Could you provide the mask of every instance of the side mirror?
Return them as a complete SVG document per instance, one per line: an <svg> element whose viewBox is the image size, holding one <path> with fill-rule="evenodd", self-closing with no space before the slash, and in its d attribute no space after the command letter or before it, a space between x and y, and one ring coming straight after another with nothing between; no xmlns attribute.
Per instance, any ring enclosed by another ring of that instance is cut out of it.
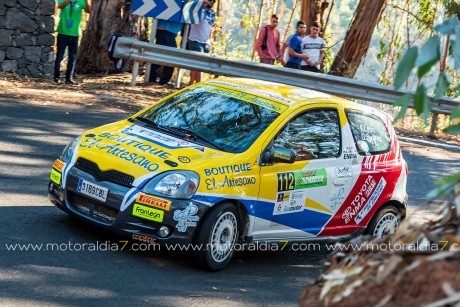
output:
<svg viewBox="0 0 460 307"><path fill-rule="evenodd" d="M296 154L294 150L289 148L275 147L271 152L269 158L271 163L272 162L276 162L287 163L291 164L295 162Z"/></svg>

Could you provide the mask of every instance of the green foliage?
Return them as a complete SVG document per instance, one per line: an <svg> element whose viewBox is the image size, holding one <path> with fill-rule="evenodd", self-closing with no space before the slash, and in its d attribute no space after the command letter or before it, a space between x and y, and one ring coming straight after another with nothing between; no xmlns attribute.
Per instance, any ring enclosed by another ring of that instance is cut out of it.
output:
<svg viewBox="0 0 460 307"><path fill-rule="evenodd" d="M411 48L406 51L398 67L395 77L394 87L398 90L408 78L415 65L418 70L418 76L420 81L426 74L440 59L440 46L439 42L440 38L438 35L433 35L419 50ZM451 50L450 54L454 63L455 69L460 68L460 52L456 52L460 47L460 23L458 17L452 17L433 29L440 35L445 36L451 46ZM413 98L416 112L419 115L423 114L425 120L430 116L431 104L426 91L428 91L424 82L420 82L418 87ZM460 171L453 175L442 178L436 182L437 188L429 193L428 197L433 198L442 195L453 195L454 187L460 183ZM451 84L444 71L439 76L434 91L437 98L441 97L447 93ZM451 115L451 125L444 130L447 133L460 135L460 107L457 107ZM401 111L396 118L401 118L401 114L405 114L410 101L410 95L406 94L395 102L396 105L401 106ZM456 85L454 95L458 97L460 87ZM456 41L452 38L456 36Z"/></svg>
<svg viewBox="0 0 460 307"><path fill-rule="evenodd" d="M447 194L453 194L455 185L459 183L460 181L460 172L459 172L452 175L441 178L434 183L439 187L429 192L427 196L429 198L434 198Z"/></svg>
<svg viewBox="0 0 460 307"><path fill-rule="evenodd" d="M426 75L435 64L439 61L440 57L440 49L439 38L436 34L435 36L430 37L428 41L421 47L420 52L415 63L418 68L418 77L421 78Z"/></svg>
<svg viewBox="0 0 460 307"><path fill-rule="evenodd" d="M400 89L409 77L415 65L418 54L418 47L414 46L414 47L409 48L403 56L397 68L394 80L394 85L395 89Z"/></svg>
<svg viewBox="0 0 460 307"><path fill-rule="evenodd" d="M435 91L435 98L439 98L446 95L447 91L449 87L449 82L445 73L443 72L439 77L437 83Z"/></svg>
<svg viewBox="0 0 460 307"><path fill-rule="evenodd" d="M399 106L401 107L400 111L396 116L395 121L397 121L403 117L406 113L408 108L409 103L411 99L411 95L407 93L397 99L394 104L395 106Z"/></svg>
<svg viewBox="0 0 460 307"><path fill-rule="evenodd" d="M439 42L440 38L438 35L433 35L420 49L413 47L407 50L398 66L395 76L394 85L395 89L399 89L410 76L412 70L415 66L418 72L418 76L421 80L426 74L440 59L440 46ZM455 52L460 46L460 39L454 40L453 37L459 33L460 35L460 23L457 16L447 20L441 25L434 27L439 34L447 37L452 48L451 56L456 68L460 66L460 52ZM417 114L421 116L422 112L426 121L429 116L431 108L431 103L427 95L429 90L424 82L421 82L416 91L414 98L414 106ZM445 73L441 73L438 77L434 91L437 98L447 93L451 85ZM397 101L402 107L401 111L405 111L409 101L405 98ZM448 127L446 131L456 134L460 134L457 128ZM401 114L397 114L399 119ZM458 90L457 92L453 94L458 94Z"/></svg>

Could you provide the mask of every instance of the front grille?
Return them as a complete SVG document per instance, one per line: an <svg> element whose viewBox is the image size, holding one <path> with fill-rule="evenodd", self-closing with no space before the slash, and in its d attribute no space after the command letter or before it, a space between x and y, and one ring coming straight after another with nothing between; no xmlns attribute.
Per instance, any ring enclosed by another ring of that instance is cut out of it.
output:
<svg viewBox="0 0 460 307"><path fill-rule="evenodd" d="M90 216L104 224L112 224L115 222L118 212L119 211L99 203L98 202L83 196L78 195L70 192L71 204L74 208L83 213Z"/></svg>
<svg viewBox="0 0 460 307"><path fill-rule="evenodd" d="M103 171L100 170L97 164L93 162L83 158L78 158L76 165L77 168L90 174L95 177L99 181L107 181L115 183L124 186L131 187L134 180L134 177L115 170Z"/></svg>

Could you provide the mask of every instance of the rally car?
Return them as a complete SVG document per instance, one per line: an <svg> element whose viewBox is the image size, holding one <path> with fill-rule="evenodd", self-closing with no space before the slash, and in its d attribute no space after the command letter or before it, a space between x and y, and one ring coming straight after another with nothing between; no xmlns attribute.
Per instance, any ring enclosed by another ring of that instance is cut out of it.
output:
<svg viewBox="0 0 460 307"><path fill-rule="evenodd" d="M196 263L210 270L220 270L230 262L237 244L252 242L269 242L342 238L364 233L378 237L394 233L401 219L405 217L407 200L406 185L408 170L389 116L376 109L316 91L256 80L224 78L199 84L177 92L126 119L90 130L73 140L53 164L48 188L50 201L61 209L83 220L136 240L166 244L193 244L206 247L195 251Z"/></svg>

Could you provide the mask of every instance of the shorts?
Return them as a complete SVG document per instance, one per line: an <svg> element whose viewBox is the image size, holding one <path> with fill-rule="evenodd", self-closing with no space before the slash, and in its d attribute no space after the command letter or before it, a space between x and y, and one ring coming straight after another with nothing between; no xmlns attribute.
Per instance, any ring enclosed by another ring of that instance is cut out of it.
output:
<svg viewBox="0 0 460 307"><path fill-rule="evenodd" d="M187 49L188 50L190 50L200 52L209 53L210 51L210 45L206 43L201 43L196 41L188 40Z"/></svg>

